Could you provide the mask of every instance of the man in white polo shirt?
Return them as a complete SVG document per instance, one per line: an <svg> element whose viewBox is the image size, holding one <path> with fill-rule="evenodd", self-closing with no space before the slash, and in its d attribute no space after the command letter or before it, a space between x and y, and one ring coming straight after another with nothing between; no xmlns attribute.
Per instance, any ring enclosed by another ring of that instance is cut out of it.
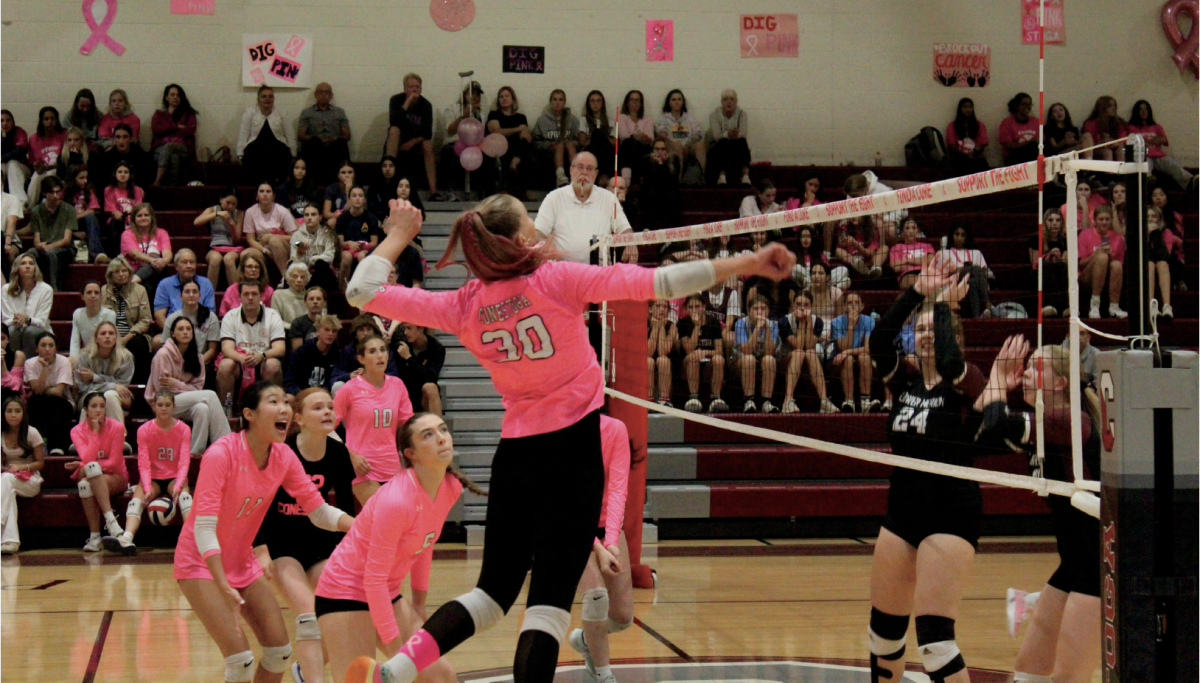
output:
<svg viewBox="0 0 1200 683"><path fill-rule="evenodd" d="M240 292L241 305L229 311L221 322L221 345L223 357L218 365L217 378L218 394L225 403L226 413L230 411L235 388L245 387L257 380L266 380L282 383L281 359L285 353L285 329L279 312L261 304L261 291L257 283L246 281L241 283Z"/></svg>
<svg viewBox="0 0 1200 683"><path fill-rule="evenodd" d="M562 260L589 263L591 259L591 241L592 237L633 231L616 196L612 192L594 185L598 172L597 160L590 152L580 152L575 158L570 168L571 184L557 189L547 194L540 207L535 222L536 231L543 237L551 240ZM628 246L623 253L623 261L631 263L637 262L637 246Z"/></svg>

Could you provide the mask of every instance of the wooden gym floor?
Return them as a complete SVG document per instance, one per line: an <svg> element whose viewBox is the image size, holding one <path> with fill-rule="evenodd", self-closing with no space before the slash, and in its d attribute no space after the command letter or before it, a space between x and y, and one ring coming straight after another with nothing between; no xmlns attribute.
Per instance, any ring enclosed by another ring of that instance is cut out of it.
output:
<svg viewBox="0 0 1200 683"><path fill-rule="evenodd" d="M621 683L661 681L867 681L865 640L869 606L868 582L872 539L669 541L646 547L644 560L658 571L658 588L635 591L637 625L611 639L615 670ZM59 550L25 552L2 561L0 678L6 681L194 682L220 680L223 660L172 580L169 550L145 551L133 559ZM1008 637L1005 628L1005 592L1008 586L1037 591L1058 565L1052 538L983 538L957 625L958 641L976 681L1008 681L1019 642ZM499 681L508 676L525 598L524 592L508 616L495 628L471 640L448 655L461 680ZM434 607L472 588L479 570L479 550L452 544L437 545L429 601ZM585 683L579 656L564 643L556 683ZM905 680L926 681L912 646L908 649L911 671ZM290 631L293 616L281 600ZM573 614L574 626L579 624L578 605Z"/></svg>

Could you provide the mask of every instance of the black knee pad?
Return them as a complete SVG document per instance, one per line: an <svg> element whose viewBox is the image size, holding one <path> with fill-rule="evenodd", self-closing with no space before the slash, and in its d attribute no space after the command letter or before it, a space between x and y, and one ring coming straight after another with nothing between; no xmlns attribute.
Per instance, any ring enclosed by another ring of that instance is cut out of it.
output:
<svg viewBox="0 0 1200 683"><path fill-rule="evenodd" d="M910 618L907 614L903 616L888 614L872 607L868 633L868 643L870 654L871 682L875 683L892 678L892 673L878 665L879 660L895 661L903 657L906 650L906 636Z"/></svg>
<svg viewBox="0 0 1200 683"><path fill-rule="evenodd" d="M934 683L941 683L948 677L964 669L965 663L955 640L955 620L946 617L933 615L921 615L916 617L916 630L920 655L927 673Z"/></svg>

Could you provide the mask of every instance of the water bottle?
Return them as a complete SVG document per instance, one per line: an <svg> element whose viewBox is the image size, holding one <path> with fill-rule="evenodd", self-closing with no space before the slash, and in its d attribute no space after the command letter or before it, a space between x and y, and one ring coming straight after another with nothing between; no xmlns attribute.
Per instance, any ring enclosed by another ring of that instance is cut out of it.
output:
<svg viewBox="0 0 1200 683"><path fill-rule="evenodd" d="M880 151L877 151L875 157L875 162L874 164L876 168L881 168L883 165L881 153Z"/></svg>

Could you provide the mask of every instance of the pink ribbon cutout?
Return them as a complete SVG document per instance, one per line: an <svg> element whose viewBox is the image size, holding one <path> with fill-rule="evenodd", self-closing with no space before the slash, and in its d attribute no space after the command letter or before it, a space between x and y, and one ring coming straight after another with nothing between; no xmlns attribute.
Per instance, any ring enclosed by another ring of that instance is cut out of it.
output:
<svg viewBox="0 0 1200 683"><path fill-rule="evenodd" d="M1171 0L1163 6L1161 17L1164 31L1175 52L1172 58L1181 74L1189 67L1193 70L1195 76L1200 77L1200 5L1197 0ZM1183 36L1178 22L1182 16L1190 16L1192 24L1187 36Z"/></svg>
<svg viewBox="0 0 1200 683"><path fill-rule="evenodd" d="M102 43L118 56L122 55L127 48L108 35L108 30L114 22L117 9L117 0L104 0L107 7L106 15L101 23L97 24L93 12L93 7L97 0L83 0L82 7L83 16L92 34L80 48L81 54L89 55L98 43Z"/></svg>

